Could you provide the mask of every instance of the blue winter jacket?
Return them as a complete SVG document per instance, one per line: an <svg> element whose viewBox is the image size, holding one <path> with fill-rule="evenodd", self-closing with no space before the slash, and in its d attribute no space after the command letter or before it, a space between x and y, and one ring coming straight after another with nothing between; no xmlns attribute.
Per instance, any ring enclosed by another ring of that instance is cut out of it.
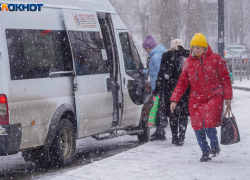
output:
<svg viewBox="0 0 250 180"><path fill-rule="evenodd" d="M155 89L156 83L157 78L161 63L161 59L164 52L165 53L167 51L163 45L161 44L157 46L148 53L151 58L150 59L149 66L149 70L144 70L143 69L143 73L146 77L148 75L148 71L149 71L150 80L151 84L151 92Z"/></svg>

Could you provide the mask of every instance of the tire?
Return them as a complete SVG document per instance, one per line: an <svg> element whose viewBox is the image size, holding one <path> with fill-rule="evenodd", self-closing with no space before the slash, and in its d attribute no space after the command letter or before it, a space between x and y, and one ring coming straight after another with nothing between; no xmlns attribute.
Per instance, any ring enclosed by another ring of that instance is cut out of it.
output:
<svg viewBox="0 0 250 180"><path fill-rule="evenodd" d="M146 122L142 121L142 130L143 128L144 132L138 134L138 140L141 142L148 142L150 138L150 128L148 126L147 120Z"/></svg>
<svg viewBox="0 0 250 180"><path fill-rule="evenodd" d="M67 119L62 119L59 124L57 130L55 138L51 148L50 151L51 160L52 164L58 167L63 167L71 164L74 158L75 153L76 149L76 142L74 130L72 123Z"/></svg>

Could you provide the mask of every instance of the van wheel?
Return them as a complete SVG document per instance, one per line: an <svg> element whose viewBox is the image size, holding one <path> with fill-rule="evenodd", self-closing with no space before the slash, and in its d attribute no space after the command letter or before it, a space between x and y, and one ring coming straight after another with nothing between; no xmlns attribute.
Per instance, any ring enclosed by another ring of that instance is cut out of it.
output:
<svg viewBox="0 0 250 180"><path fill-rule="evenodd" d="M150 138L150 129L148 125L147 120L146 122L142 121L142 128L144 131L143 132L138 134L138 140L141 142L148 142Z"/></svg>
<svg viewBox="0 0 250 180"><path fill-rule="evenodd" d="M69 165L73 161L75 153L76 147L76 142L75 135L72 123L67 119L62 119L59 124L58 127L54 141L50 150L50 153L52 164L57 166L61 167Z"/></svg>

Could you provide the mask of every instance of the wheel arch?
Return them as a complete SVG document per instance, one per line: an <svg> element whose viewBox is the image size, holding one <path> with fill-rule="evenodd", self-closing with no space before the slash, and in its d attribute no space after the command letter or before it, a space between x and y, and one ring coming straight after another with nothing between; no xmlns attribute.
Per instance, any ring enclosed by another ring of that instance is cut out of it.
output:
<svg viewBox="0 0 250 180"><path fill-rule="evenodd" d="M67 104L63 104L59 106L54 113L54 114L50 122L48 133L45 142L44 148L48 150L51 146L53 143L57 129L59 123L61 119L66 118L72 123L74 130L75 135L77 132L77 123L76 118L75 111L71 105Z"/></svg>

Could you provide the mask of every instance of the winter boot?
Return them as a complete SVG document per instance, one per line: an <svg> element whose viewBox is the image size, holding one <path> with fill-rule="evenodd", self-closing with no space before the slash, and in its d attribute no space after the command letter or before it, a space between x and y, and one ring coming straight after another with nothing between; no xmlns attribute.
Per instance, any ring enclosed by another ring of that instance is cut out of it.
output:
<svg viewBox="0 0 250 180"><path fill-rule="evenodd" d="M183 116L185 117L179 117L179 140L177 144L175 145L182 146L184 143L185 135L187 127L188 121L188 120L187 116Z"/></svg>
<svg viewBox="0 0 250 180"><path fill-rule="evenodd" d="M210 152L209 150L209 154L212 154L212 157L214 157L218 156L221 150L219 146L217 147L211 147Z"/></svg>
<svg viewBox="0 0 250 180"><path fill-rule="evenodd" d="M207 162L208 161L212 159L210 157L209 159L209 154L203 154L201 158L200 157L200 162Z"/></svg>
<svg viewBox="0 0 250 180"><path fill-rule="evenodd" d="M173 136L172 139L172 144L173 144L177 145L179 141L179 140L178 136Z"/></svg>
<svg viewBox="0 0 250 180"><path fill-rule="evenodd" d="M166 140L165 131L164 129L157 129L156 131L151 137L150 141L162 140Z"/></svg>
<svg viewBox="0 0 250 180"><path fill-rule="evenodd" d="M182 146L184 143L184 139L183 138L179 138L176 144L174 145L178 146Z"/></svg>
<svg viewBox="0 0 250 180"><path fill-rule="evenodd" d="M176 117L172 114L170 118L170 126L172 134L172 144L176 144L174 145L178 144L179 137L178 136L179 132L178 134L178 121L177 117Z"/></svg>
<svg viewBox="0 0 250 180"><path fill-rule="evenodd" d="M159 133L157 128L156 130L151 136L151 138L153 138Z"/></svg>

